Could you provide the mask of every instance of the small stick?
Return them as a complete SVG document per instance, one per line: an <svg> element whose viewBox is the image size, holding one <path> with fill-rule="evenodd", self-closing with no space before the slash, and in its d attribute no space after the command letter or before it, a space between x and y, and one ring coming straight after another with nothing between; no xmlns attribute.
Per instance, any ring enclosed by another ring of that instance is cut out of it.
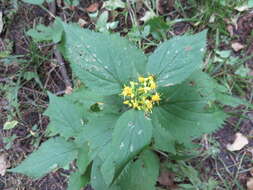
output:
<svg viewBox="0 0 253 190"><path fill-rule="evenodd" d="M62 56L59 51L58 49L57 51L57 47L55 44L53 47L54 55L56 59L59 66L59 69L64 81L66 87L65 92L66 94L70 94L72 91L72 85L70 80L67 74L67 73L64 61ZM49 4L50 13L51 11L55 16L56 10L56 5L55 0L53 1Z"/></svg>

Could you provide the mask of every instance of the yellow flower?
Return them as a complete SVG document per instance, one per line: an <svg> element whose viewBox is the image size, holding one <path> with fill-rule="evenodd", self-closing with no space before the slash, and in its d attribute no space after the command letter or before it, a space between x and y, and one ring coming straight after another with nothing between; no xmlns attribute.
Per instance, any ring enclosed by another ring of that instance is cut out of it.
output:
<svg viewBox="0 0 253 190"><path fill-rule="evenodd" d="M122 92L122 95L125 96L131 96L131 98L133 94L132 89L131 87L127 86L125 86Z"/></svg>
<svg viewBox="0 0 253 190"><path fill-rule="evenodd" d="M154 77L151 75L147 78L151 81L154 81Z"/></svg>
<svg viewBox="0 0 253 190"><path fill-rule="evenodd" d="M152 101L148 100L145 100L145 105L147 109L147 111L151 111L151 110L153 107Z"/></svg>
<svg viewBox="0 0 253 190"><path fill-rule="evenodd" d="M151 97L153 102L159 102L161 99L159 93L154 93L156 94Z"/></svg>
<svg viewBox="0 0 253 190"><path fill-rule="evenodd" d="M138 83L131 81L130 84L131 88L134 88L136 84L137 86L138 84Z"/></svg>
<svg viewBox="0 0 253 190"><path fill-rule="evenodd" d="M132 81L130 81L128 86L124 85L124 87L121 94L119 95L124 96L124 99L123 104L127 105L131 108L139 110L142 110L146 112L152 112L152 108L161 100L161 98L160 94L156 92L157 84L156 84L154 76L151 75L147 77L139 76L138 78L138 82Z"/></svg>
<svg viewBox="0 0 253 190"><path fill-rule="evenodd" d="M151 90L151 87L141 87L137 90L140 91L142 93L146 93Z"/></svg>
<svg viewBox="0 0 253 190"><path fill-rule="evenodd" d="M138 101L137 100L133 100L131 101L132 103L133 108L137 108L139 110L142 108L140 107Z"/></svg>
<svg viewBox="0 0 253 190"><path fill-rule="evenodd" d="M145 78L141 76L139 78L138 76L138 80L140 83L144 83L145 82Z"/></svg>
<svg viewBox="0 0 253 190"><path fill-rule="evenodd" d="M150 88L152 89L156 89L157 87L156 83L154 81L150 81Z"/></svg>
<svg viewBox="0 0 253 190"><path fill-rule="evenodd" d="M130 101L129 103L129 100L127 100L122 103L125 104L129 105Z"/></svg>

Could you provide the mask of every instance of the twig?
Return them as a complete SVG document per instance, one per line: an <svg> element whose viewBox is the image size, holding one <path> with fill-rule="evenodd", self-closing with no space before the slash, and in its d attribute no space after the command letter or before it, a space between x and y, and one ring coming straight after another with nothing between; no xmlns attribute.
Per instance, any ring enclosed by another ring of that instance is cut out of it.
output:
<svg viewBox="0 0 253 190"><path fill-rule="evenodd" d="M59 69L64 81L66 87L65 92L67 94L71 93L72 91L72 85L68 76L67 73L64 61L62 56L58 50L57 49L57 45L54 45L53 47L54 55L56 59L58 64L59 64ZM55 16L56 14L56 5L55 0L53 1L49 4L49 8L50 12L54 14Z"/></svg>
<svg viewBox="0 0 253 190"><path fill-rule="evenodd" d="M56 58L59 65L59 68L62 76L65 82L66 88L71 87L72 85L68 76L67 73L65 66L65 64L62 57L60 53L56 48L56 45L54 45L54 54Z"/></svg>

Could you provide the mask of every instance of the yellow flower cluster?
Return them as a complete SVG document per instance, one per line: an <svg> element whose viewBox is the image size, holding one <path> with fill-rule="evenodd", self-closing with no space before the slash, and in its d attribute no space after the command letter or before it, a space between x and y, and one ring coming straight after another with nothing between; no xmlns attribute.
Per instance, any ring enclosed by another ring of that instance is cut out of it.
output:
<svg viewBox="0 0 253 190"><path fill-rule="evenodd" d="M152 112L152 109L155 104L158 104L161 99L160 94L156 91L157 87L154 76L151 75L147 77L141 77L143 76L138 77L138 82L131 81L129 86L124 85L124 87L121 94L119 95L124 96L124 102L122 102L132 108L139 110L143 110L146 112Z"/></svg>

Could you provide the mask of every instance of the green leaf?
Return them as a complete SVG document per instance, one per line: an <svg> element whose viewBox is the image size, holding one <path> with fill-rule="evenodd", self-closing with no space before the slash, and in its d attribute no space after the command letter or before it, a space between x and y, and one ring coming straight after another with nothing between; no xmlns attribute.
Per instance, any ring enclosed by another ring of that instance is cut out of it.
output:
<svg viewBox="0 0 253 190"><path fill-rule="evenodd" d="M76 164L78 169L80 172L81 173L83 174L86 170L88 166L89 165L91 160L89 156L89 147L87 143L86 143L82 146L80 146L78 153Z"/></svg>
<svg viewBox="0 0 253 190"><path fill-rule="evenodd" d="M213 132L221 126L223 122L227 115L222 111L218 110L214 107L209 107L215 99L215 94L213 88L213 82L206 73L199 72L195 72L188 80L181 84L176 86L160 89L161 92L166 99L162 102L160 106L154 108L153 110L152 119L159 121L160 125L168 131L173 137L176 140L180 143L184 143L189 144L193 138L197 138L205 133Z"/></svg>
<svg viewBox="0 0 253 190"><path fill-rule="evenodd" d="M44 89L43 88L43 85L40 80L38 73L36 72L34 72L28 71L24 73L22 77L26 80L28 81L33 79L39 84L40 88Z"/></svg>
<svg viewBox="0 0 253 190"><path fill-rule="evenodd" d="M159 86L171 86L180 83L186 79L195 71L201 68L201 66L203 59L204 52L206 44L206 35L207 31L205 31L194 35L184 36L180 36L172 38L172 39L161 44L156 50L149 58L147 66L147 72L156 76L157 80Z"/></svg>
<svg viewBox="0 0 253 190"><path fill-rule="evenodd" d="M58 137L59 138L53 138L45 142L40 146L38 150L34 152L18 166L17 167L10 170L12 172L22 173L27 175L31 177L38 178L42 177L54 169L63 167L67 165L73 160L77 157L77 149L76 145L71 142L68 142L62 138Z"/></svg>
<svg viewBox="0 0 253 190"><path fill-rule="evenodd" d="M76 137L84 127L83 124L83 120L82 122L84 111L81 106L75 104L68 100L67 98L63 97L58 97L48 92L50 101L47 109L44 113L44 115L46 115L50 117L50 128L54 133L58 133L62 136L66 138L72 137Z"/></svg>
<svg viewBox="0 0 253 190"><path fill-rule="evenodd" d="M33 38L33 40L40 42L41 41L52 41L55 43L57 43L61 41L63 30L61 23L59 18L56 18L54 24L48 27L41 24L36 26L36 28L34 29L30 29L25 33Z"/></svg>
<svg viewBox="0 0 253 190"><path fill-rule="evenodd" d="M231 93L226 87L221 85L217 83L213 80L215 88L214 89L216 96L216 101L224 105L228 105L234 107L241 105L245 105L251 108L253 108L253 105L251 103L244 99L238 97L234 97Z"/></svg>
<svg viewBox="0 0 253 190"><path fill-rule="evenodd" d="M14 120L13 121L9 121L5 122L4 126L3 127L4 131L5 130L13 129L18 123L18 121Z"/></svg>
<svg viewBox="0 0 253 190"><path fill-rule="evenodd" d="M66 3L71 6L77 6L78 5L80 0L65 0L65 4Z"/></svg>
<svg viewBox="0 0 253 190"><path fill-rule="evenodd" d="M250 69L246 67L242 66L238 68L235 73L236 74L242 77L247 77L249 72L250 72Z"/></svg>
<svg viewBox="0 0 253 190"><path fill-rule="evenodd" d="M80 189L86 186L84 185L87 185L89 181L89 177L86 175L81 175L83 174L78 171L74 172L70 175L68 186L68 189L66 190L82 190Z"/></svg>
<svg viewBox="0 0 253 190"><path fill-rule="evenodd" d="M176 154L175 145L175 140L171 134L164 128L160 125L159 121L155 122L156 121L151 121L153 122L153 126L155 126L155 128L153 130L154 144L154 148L162 151L169 152L175 154ZM155 117L154 120L156 119Z"/></svg>
<svg viewBox="0 0 253 190"><path fill-rule="evenodd" d="M119 116L115 114L98 114L94 113L89 116L89 121L87 125L84 129L82 133L79 134L76 140L77 145L78 144L82 144L86 142L88 143L89 147L89 155L91 159L93 159L110 143L111 143L113 129L117 120Z"/></svg>
<svg viewBox="0 0 253 190"><path fill-rule="evenodd" d="M143 52L138 49L125 39L120 37L119 35L111 35L93 32L92 31L83 29L76 25L62 23L65 33L65 40L61 47L64 56L70 61L73 72L92 90L102 95L111 95L120 93L122 86L131 79L135 79L139 75L143 75L146 63L146 57Z"/></svg>
<svg viewBox="0 0 253 190"><path fill-rule="evenodd" d="M110 187L107 186L103 178L101 171L101 166L103 163L102 159L98 157L96 158L95 158L92 165L91 178L91 184L93 188L93 189L98 190L121 190L117 185L113 185Z"/></svg>
<svg viewBox="0 0 253 190"><path fill-rule="evenodd" d="M123 166L137 154L146 146L150 143L152 135L152 125L151 120L144 115L144 112L133 110L129 110L122 115L118 120L114 129L113 133L112 142L112 146L110 150L110 154L104 163L101 169L104 178L107 185L111 184L116 172L116 177L121 171ZM114 166L116 170L114 172Z"/></svg>
<svg viewBox="0 0 253 190"><path fill-rule="evenodd" d="M36 5L40 5L44 3L44 0L22 0L26 3L28 3Z"/></svg>
<svg viewBox="0 0 253 190"><path fill-rule="evenodd" d="M131 163L127 172L120 180L116 182L123 190L153 190L157 189L155 187L157 179L159 175L159 160L156 155L156 154L149 150L146 150L140 154L139 158L135 161L131 161Z"/></svg>
<svg viewBox="0 0 253 190"><path fill-rule="evenodd" d="M162 35L166 35L166 31L171 27L169 23L165 21L164 17L162 16L156 16L147 21L147 23L145 25L150 27L150 32L154 38L158 39L162 40L160 39L164 36Z"/></svg>
<svg viewBox="0 0 253 190"><path fill-rule="evenodd" d="M65 95L64 97L70 101L74 103L80 103L84 109L88 109L94 104L98 102L103 102L104 98L104 97L94 92L89 90L88 88L82 87L81 88L75 89L73 93L69 95Z"/></svg>
<svg viewBox="0 0 253 190"><path fill-rule="evenodd" d="M96 29L100 32L106 32L107 30L107 28L106 27L109 16L109 15L108 11L105 11L102 13L101 14L97 20L96 25Z"/></svg>

